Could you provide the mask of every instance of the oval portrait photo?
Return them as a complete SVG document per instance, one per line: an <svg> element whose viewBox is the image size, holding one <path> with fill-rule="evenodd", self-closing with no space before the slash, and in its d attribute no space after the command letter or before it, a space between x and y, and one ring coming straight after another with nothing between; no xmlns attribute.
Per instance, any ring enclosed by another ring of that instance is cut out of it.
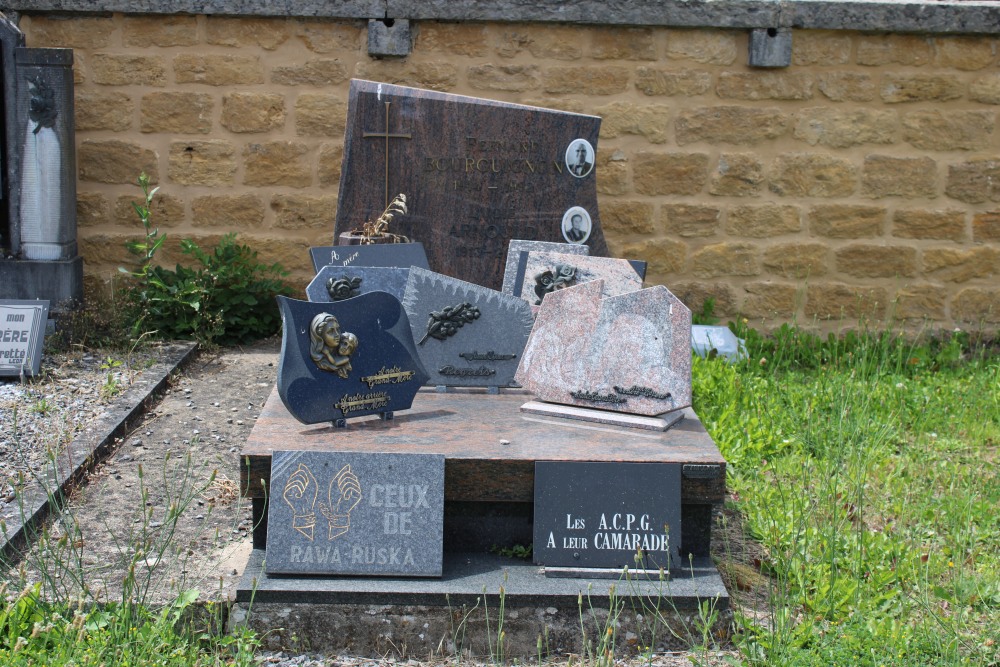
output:
<svg viewBox="0 0 1000 667"><path fill-rule="evenodd" d="M590 235L592 227L591 219L587 211L584 208L576 206L567 210L563 216L561 225L562 233L567 242L572 243L581 244L586 242Z"/></svg>
<svg viewBox="0 0 1000 667"><path fill-rule="evenodd" d="M587 176L592 172L594 165L594 156L595 154L593 146L585 139L575 139L568 146L565 156L565 161L567 169L573 176L580 178Z"/></svg>

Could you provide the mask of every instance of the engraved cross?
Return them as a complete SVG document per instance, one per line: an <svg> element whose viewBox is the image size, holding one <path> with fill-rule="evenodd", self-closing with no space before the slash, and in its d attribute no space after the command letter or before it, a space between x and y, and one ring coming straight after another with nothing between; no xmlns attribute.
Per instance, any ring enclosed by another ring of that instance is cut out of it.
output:
<svg viewBox="0 0 1000 667"><path fill-rule="evenodd" d="M411 134L393 133L389 133L389 112L391 101L384 102L385 108L385 132L379 132L363 131L363 138L385 138L385 170L384 175L385 207L388 208L389 200L388 196L389 192L389 138L413 139Z"/></svg>

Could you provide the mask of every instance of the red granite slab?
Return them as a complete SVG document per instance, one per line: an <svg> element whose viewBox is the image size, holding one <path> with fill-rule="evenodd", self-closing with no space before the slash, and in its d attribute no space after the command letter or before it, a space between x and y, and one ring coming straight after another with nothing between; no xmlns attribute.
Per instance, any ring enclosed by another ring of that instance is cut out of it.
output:
<svg viewBox="0 0 1000 667"><path fill-rule="evenodd" d="M574 461L606 461L678 463L697 467L697 475L683 474L682 502L703 504L722 502L725 489L725 460L695 414L689 409L684 420L664 433L522 414L519 407L532 397L525 391L507 391L493 396L478 388L446 392L419 391L411 408L387 422L374 417L349 422L345 429L322 424L304 425L295 420L283 406L276 391L272 392L241 452L241 491L246 497L265 498L270 475L271 452L275 450L347 451L442 454L446 457L445 498L450 501L532 502L535 460Z"/></svg>

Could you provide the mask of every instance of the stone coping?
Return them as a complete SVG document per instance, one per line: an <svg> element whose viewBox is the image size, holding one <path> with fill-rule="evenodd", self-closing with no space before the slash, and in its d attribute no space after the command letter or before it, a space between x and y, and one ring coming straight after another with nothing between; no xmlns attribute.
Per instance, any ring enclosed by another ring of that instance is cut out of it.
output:
<svg viewBox="0 0 1000 667"><path fill-rule="evenodd" d="M520 0L476 0L468 2L449 0L240 0L8 0L2 4L7 12L29 12L165 14L202 14L228 16L266 16L365 19L381 18L456 21L545 22L610 25L734 28L789 28L892 32L984 34L1000 34L1000 1L922 0L698 0L655 2L648 0L622 0L611 3L601 0L537 0L528 4Z"/></svg>
<svg viewBox="0 0 1000 667"><path fill-rule="evenodd" d="M32 480L20 491L17 499L8 506L14 513L0 521L0 561L15 562L19 559L21 550L27 547L37 536L41 525L51 512L58 512L70 490L84 478L85 473L107 458L116 446L116 441L124 437L129 430L168 386L170 377L194 358L198 345L193 342L172 342L160 348L159 360L142 374L109 408L106 414L91 424L70 443L51 466L42 473L44 480Z"/></svg>

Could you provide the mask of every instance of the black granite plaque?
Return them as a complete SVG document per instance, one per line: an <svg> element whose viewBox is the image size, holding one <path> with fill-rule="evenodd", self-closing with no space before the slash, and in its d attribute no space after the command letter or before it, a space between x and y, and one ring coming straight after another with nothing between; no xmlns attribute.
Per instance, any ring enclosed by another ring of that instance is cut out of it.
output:
<svg viewBox="0 0 1000 667"><path fill-rule="evenodd" d="M0 376L37 375L39 371L49 307L49 301L33 300L0 300Z"/></svg>
<svg viewBox="0 0 1000 667"><path fill-rule="evenodd" d="M272 494L268 506L266 571L270 574L339 574L405 576L442 576L444 484L444 456L433 454L373 454L342 452L275 451L272 458L271 479Z"/></svg>
<svg viewBox="0 0 1000 667"><path fill-rule="evenodd" d="M598 216L594 162L601 118L354 79L351 84L335 233L358 229L365 220L377 218L393 197L402 192L407 198L407 214L393 221L391 231L425 243L432 270L498 290L501 285L508 240L565 241L563 221L570 209L585 211L589 223L584 241L594 256L606 256L608 251Z"/></svg>
<svg viewBox="0 0 1000 667"><path fill-rule="evenodd" d="M679 563L679 546L681 542L681 464L598 462L552 462L538 461L535 465L534 522L534 562L551 567L592 568L668 569L673 564Z"/></svg>
<svg viewBox="0 0 1000 667"><path fill-rule="evenodd" d="M346 267L351 266L392 267L407 268L411 265L429 269L429 266L423 244L414 243L332 246L320 246L310 248L310 254L315 272L326 266Z"/></svg>
<svg viewBox="0 0 1000 667"><path fill-rule="evenodd" d="M403 301L421 360L430 377L429 383L433 385L503 387L516 386L513 379L532 328L533 320L530 305L522 299L471 283L417 268L411 268Z"/></svg>
<svg viewBox="0 0 1000 667"><path fill-rule="evenodd" d="M288 411L298 420L308 424L378 414L388 419L392 412L409 408L418 389L428 378L415 350L407 316L398 299L384 292L373 292L338 302L314 303L278 296L283 325L283 335L277 381L279 395Z"/></svg>

